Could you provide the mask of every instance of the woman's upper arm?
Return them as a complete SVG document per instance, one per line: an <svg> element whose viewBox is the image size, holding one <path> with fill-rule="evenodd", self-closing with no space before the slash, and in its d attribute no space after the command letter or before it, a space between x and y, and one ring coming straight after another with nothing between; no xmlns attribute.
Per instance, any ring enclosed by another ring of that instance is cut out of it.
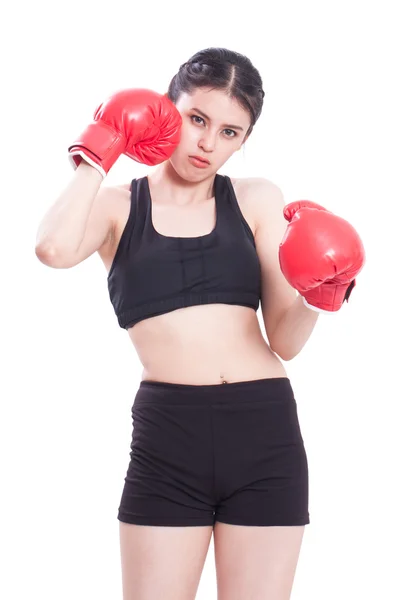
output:
<svg viewBox="0 0 400 600"><path fill-rule="evenodd" d="M280 188L269 180L262 178L252 180L252 199L254 206L256 221L255 241L257 253L260 261L262 282L261 303L263 317L266 333L271 347L273 350L273 333L279 320L296 299L298 293L288 282L282 273L279 262L279 246L284 236L288 224L283 215L283 209L285 205L283 194Z"/></svg>

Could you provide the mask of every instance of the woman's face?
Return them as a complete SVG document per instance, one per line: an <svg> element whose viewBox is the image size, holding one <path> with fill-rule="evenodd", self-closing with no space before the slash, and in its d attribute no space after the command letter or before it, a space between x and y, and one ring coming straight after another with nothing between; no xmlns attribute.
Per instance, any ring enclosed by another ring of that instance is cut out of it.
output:
<svg viewBox="0 0 400 600"><path fill-rule="evenodd" d="M169 160L181 177L191 180L209 176L216 172L232 155L236 151L240 149L251 123L249 113L240 106L237 101L230 98L223 91L206 88L198 88L191 96L183 92L175 105L182 117L182 122L180 143ZM208 159L211 164L201 169L193 165L189 160L189 156L200 156Z"/></svg>

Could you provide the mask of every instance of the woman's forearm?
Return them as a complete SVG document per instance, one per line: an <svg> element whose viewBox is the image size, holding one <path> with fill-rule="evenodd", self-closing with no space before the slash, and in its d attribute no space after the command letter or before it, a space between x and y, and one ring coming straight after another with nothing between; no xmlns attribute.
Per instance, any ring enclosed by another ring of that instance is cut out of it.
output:
<svg viewBox="0 0 400 600"><path fill-rule="evenodd" d="M277 325L270 340L270 346L273 351L286 361L293 359L299 353L306 343L312 332L318 319L319 313L307 308L304 304L301 295L298 295L292 306L283 315Z"/></svg>
<svg viewBox="0 0 400 600"><path fill-rule="evenodd" d="M84 236L87 223L94 200L100 188L103 177L96 169L83 160L76 170L70 182L44 216L38 228L36 239L36 250L53 249L58 251L73 252L78 248Z"/></svg>

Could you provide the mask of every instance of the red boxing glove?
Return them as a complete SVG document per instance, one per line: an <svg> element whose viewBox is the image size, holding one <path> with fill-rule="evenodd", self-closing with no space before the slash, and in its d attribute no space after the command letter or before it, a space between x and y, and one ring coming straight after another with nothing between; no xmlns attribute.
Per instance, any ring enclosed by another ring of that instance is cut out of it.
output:
<svg viewBox="0 0 400 600"><path fill-rule="evenodd" d="M84 131L81 135L69 148L69 156L75 170L83 158L105 177L112 166L121 154L125 154L138 162L153 166L166 160L171 156L179 143L182 120L180 113L166 95L161 95L151 90L135 88L120 91L111 96L98 107L94 114L94 120Z"/></svg>
<svg viewBox="0 0 400 600"><path fill-rule="evenodd" d="M331 313L340 309L345 300L349 299L352 290L356 284L355 279L365 264L365 251L361 240L353 226L344 219L334 214L318 204L307 200L301 200L288 204L284 209L284 217L289 223L279 248L279 260L282 273L290 284L302 295L304 304L313 310Z"/></svg>

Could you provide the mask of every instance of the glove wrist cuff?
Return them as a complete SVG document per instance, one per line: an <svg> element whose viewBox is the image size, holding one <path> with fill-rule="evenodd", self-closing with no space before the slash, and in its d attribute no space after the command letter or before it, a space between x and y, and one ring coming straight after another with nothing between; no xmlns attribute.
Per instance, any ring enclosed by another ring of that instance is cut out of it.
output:
<svg viewBox="0 0 400 600"><path fill-rule="evenodd" d="M76 169L83 158L105 176L119 157L124 151L126 147L126 141L123 135L112 128L102 121L97 121L90 124L81 135L68 149L71 158L72 166Z"/></svg>
<svg viewBox="0 0 400 600"><path fill-rule="evenodd" d="M317 307L308 303L304 296L302 296L302 299L305 306L310 309L316 312L321 313L330 314L330 315L334 314L334 311L325 310Z"/></svg>

